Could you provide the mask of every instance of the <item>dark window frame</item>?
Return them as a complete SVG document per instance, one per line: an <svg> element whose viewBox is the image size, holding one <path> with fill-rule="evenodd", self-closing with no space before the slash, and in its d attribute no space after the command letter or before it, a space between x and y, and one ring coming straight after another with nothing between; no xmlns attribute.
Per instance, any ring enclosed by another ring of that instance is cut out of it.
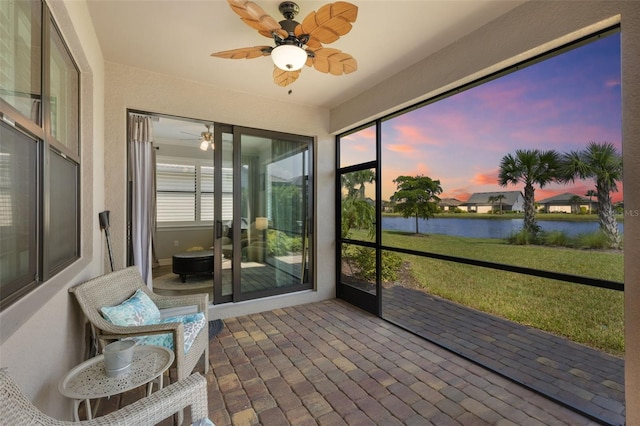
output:
<svg viewBox="0 0 640 426"><path fill-rule="evenodd" d="M383 122L428 105L469 89L486 83L526 67L545 60L596 40L620 31L620 25L615 26L587 35L575 41L543 53L491 74L445 92L437 96L414 104L336 135L335 140L336 160L336 208L335 212L336 224L336 265L342 265L342 260L340 248L343 244L353 244L367 246L376 249L377 262L380 266L381 251L389 251L458 263L511 272L538 277L620 291L624 291L624 283L614 281L511 265L435 253L417 251L383 245L380 237L381 227L381 208L379 200L376 206L376 215L377 221L376 228L377 234L375 243L369 243L342 238L340 230L341 226L341 177L346 173L375 165L379 177L381 170L381 131ZM351 164L346 167L340 167L341 162L340 153L341 147L340 142L342 138L374 125L376 130L376 158L372 161L360 164ZM349 291L348 286L341 283L340 267L336 271L336 291L339 298ZM378 315L381 315L381 296L375 304L370 303L366 306L360 306ZM381 197L381 183L379 180L376 184L376 196ZM359 294L348 298L350 302L356 301L363 296ZM377 286L380 287L380 267L377 266Z"/></svg>
<svg viewBox="0 0 640 426"><path fill-rule="evenodd" d="M59 141L51 135L51 126L50 104L42 101L36 115L32 117L27 117L2 98L0 92L0 119L10 130L26 136L32 142L37 144L36 151L36 223L31 230L35 235L35 247L29 249L36 250L35 269L34 277L23 277L19 288L7 294L3 292L0 299L0 311L21 299L35 289L44 284L67 267L81 258L81 148L82 144L81 135L81 71L54 19L53 15L44 1L40 1L40 57L40 100L48 99L50 95L50 62L51 48L50 41L52 36L57 37L65 50L59 51L73 68L68 70L77 74L75 92L76 96L72 97L77 114L72 121L76 128L74 132L77 137L77 150L70 150L63 141ZM74 170L66 175L73 175L73 192L71 196L75 202L66 212L76 215L72 220L73 241L67 248L68 252L52 263L52 241L51 231L57 224L52 222L51 211L56 199L52 197L51 178L51 161L63 159L65 165L71 164Z"/></svg>

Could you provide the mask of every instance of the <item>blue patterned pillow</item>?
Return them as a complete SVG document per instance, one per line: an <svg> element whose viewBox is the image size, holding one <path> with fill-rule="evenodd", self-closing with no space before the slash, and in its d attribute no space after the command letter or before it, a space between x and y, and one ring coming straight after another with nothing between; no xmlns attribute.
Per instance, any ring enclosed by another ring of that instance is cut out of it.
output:
<svg viewBox="0 0 640 426"><path fill-rule="evenodd" d="M135 294L125 301L118 305L110 307L102 307L101 311L104 317L110 322L115 325L126 326L136 326L154 324L159 323L161 315L159 310L155 304L144 291L138 289Z"/></svg>
<svg viewBox="0 0 640 426"><path fill-rule="evenodd" d="M168 317L158 322L159 323L165 323L182 322L184 326L184 353L188 352L199 332L206 324L204 313L199 312L194 314L180 315ZM171 333L167 333L165 334L153 335L133 338L138 344L145 345L152 345L163 346L169 349L174 350L173 338Z"/></svg>

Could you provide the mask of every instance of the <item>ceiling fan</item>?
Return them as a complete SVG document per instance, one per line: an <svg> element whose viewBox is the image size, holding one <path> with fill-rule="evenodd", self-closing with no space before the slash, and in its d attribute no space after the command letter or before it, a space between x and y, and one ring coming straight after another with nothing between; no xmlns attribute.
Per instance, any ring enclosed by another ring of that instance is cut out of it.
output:
<svg viewBox="0 0 640 426"><path fill-rule="evenodd" d="M201 132L201 138L200 149L206 152L208 148L211 147L212 151L214 149L213 144L213 133L210 131L212 126L213 125L207 124L205 125L207 130L205 132Z"/></svg>
<svg viewBox="0 0 640 426"><path fill-rule="evenodd" d="M274 83L284 87L297 80L304 65L312 66L318 71L335 75L348 74L357 70L357 62L352 56L337 49L323 47L323 44L332 43L350 31L357 17L358 7L348 2L340 1L323 5L317 12L313 11L300 23L294 20L299 11L299 6L291 1L284 1L278 7L285 19L279 23L254 2L246 0L227 0L234 12L240 16L242 21L266 37L273 38L275 46L258 46L235 49L213 53L211 56L230 59L251 59L263 56L271 56L275 66L273 73Z"/></svg>
<svg viewBox="0 0 640 426"><path fill-rule="evenodd" d="M213 134L211 131L212 124L205 124L206 131L201 132L200 137L197 139L201 141L199 146L201 150L206 151L210 146L213 150ZM182 133L185 133L190 135L197 136L197 135L183 131ZM193 140L190 138L186 140Z"/></svg>

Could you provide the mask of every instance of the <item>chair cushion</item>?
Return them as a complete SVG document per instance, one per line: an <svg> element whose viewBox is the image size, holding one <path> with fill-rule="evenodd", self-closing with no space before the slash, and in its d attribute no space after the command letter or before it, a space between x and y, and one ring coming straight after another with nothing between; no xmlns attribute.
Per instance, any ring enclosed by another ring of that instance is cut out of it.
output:
<svg viewBox="0 0 640 426"><path fill-rule="evenodd" d="M156 323L165 323L182 322L184 326L184 353L187 353L192 345L201 329L205 326L206 320L203 312L190 314L173 316L165 318ZM162 334L138 337L132 338L138 342L138 344L163 346L174 351L174 345L172 333Z"/></svg>
<svg viewBox="0 0 640 426"><path fill-rule="evenodd" d="M102 307L101 310L103 316L114 325L127 326L136 326L154 324L160 322L161 313L155 304L144 291L138 289L135 294L125 301L118 305L109 307Z"/></svg>

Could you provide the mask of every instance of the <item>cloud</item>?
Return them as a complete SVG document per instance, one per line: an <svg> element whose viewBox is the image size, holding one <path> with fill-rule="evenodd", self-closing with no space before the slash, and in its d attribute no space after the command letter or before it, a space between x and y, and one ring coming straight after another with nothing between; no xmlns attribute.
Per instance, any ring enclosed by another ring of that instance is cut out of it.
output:
<svg viewBox="0 0 640 426"><path fill-rule="evenodd" d="M471 182L476 185L498 185L498 177L499 171L495 170L490 172L484 173L479 173L475 174Z"/></svg>
<svg viewBox="0 0 640 426"><path fill-rule="evenodd" d="M610 79L605 81L605 87L616 87L621 85L621 82L619 78L615 79Z"/></svg>
<svg viewBox="0 0 640 426"><path fill-rule="evenodd" d="M471 191L467 188L457 188L450 191L445 191L444 190L442 194L440 194L440 198L453 198L457 199L461 201L467 201L473 192L474 191Z"/></svg>
<svg viewBox="0 0 640 426"><path fill-rule="evenodd" d="M348 140L348 141L364 139L368 141L374 140L375 142L376 134L375 126L370 127L351 134L341 137L341 140Z"/></svg>
<svg viewBox="0 0 640 426"><path fill-rule="evenodd" d="M420 175L429 176L429 168L426 164L422 163L418 163L417 166L417 173L411 174L414 175Z"/></svg>
<svg viewBox="0 0 640 426"><path fill-rule="evenodd" d="M393 128L398 132L396 138L402 142L413 145L428 145L439 146L443 144L439 141L434 139L426 134L426 130L417 126L407 125L398 125Z"/></svg>
<svg viewBox="0 0 640 426"><path fill-rule="evenodd" d="M406 153L410 154L416 152L415 148L409 145L403 144L389 144L384 146L389 151L401 153Z"/></svg>

